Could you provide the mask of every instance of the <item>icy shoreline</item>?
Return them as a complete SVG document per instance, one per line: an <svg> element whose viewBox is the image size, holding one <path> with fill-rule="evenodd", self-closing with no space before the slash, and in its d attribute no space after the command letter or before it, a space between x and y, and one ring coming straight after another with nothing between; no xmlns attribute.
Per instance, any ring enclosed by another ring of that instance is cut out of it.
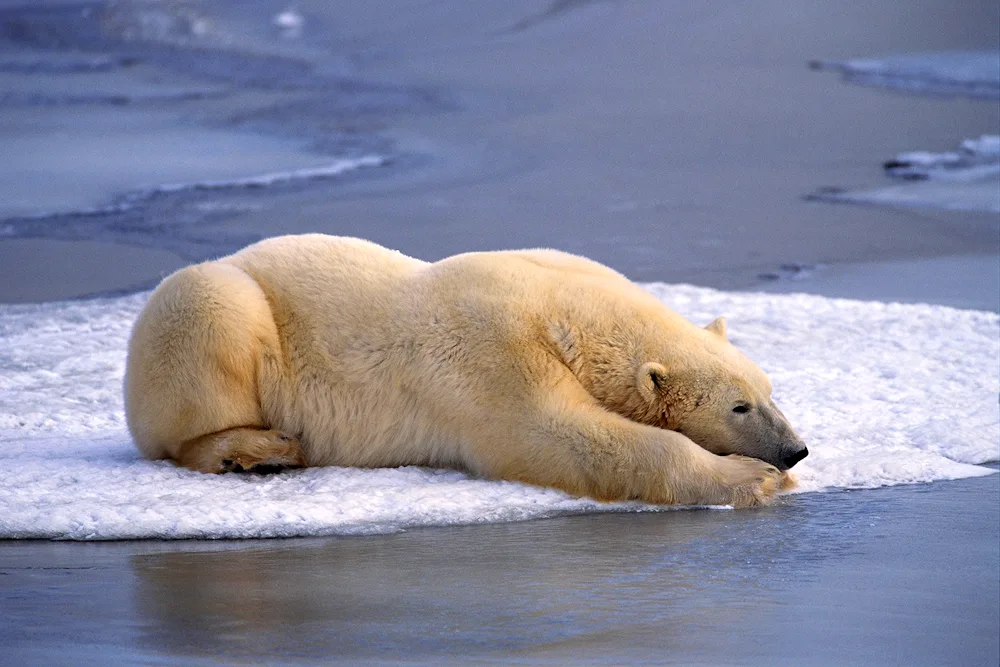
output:
<svg viewBox="0 0 1000 667"><path fill-rule="evenodd" d="M124 428L120 389L126 338L146 294L119 298L0 308L0 458L8 460L0 472L0 537L89 540L155 538L225 538L387 533L410 527L516 521L578 512L656 510L639 504L607 505L521 484L476 480L458 472L411 468L372 470L327 468L289 472L270 477L238 476L209 477L138 457ZM680 285L650 284L646 288L695 322L706 322L721 313L728 316L733 340L772 375L778 402L809 444L813 455L797 468L801 492L841 488L866 488L992 474L976 464L1000 459L1000 408L995 401L1000 385L994 366L1000 351L1000 319L996 314L934 306L852 301L802 295L738 294Z"/></svg>

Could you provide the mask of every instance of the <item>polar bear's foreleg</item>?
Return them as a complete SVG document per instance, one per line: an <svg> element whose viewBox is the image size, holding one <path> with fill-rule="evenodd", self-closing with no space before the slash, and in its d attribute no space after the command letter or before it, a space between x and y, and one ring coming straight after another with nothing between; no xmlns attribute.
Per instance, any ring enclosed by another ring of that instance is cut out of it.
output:
<svg viewBox="0 0 1000 667"><path fill-rule="evenodd" d="M511 428L507 437L517 442L511 447L490 449L511 453L503 460L493 461L491 476L559 488L572 494L589 496L605 501L637 500L657 504L756 506L769 503L783 487L786 478L774 467L761 461L744 457L721 457L706 451L682 434L638 423L606 410L588 397L569 403L562 399L545 401L517 428Z"/></svg>

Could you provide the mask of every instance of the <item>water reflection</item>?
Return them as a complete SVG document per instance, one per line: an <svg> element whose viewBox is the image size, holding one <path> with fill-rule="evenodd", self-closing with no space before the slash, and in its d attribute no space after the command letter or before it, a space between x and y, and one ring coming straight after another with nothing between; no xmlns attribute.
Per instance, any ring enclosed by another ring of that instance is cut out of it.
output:
<svg viewBox="0 0 1000 667"><path fill-rule="evenodd" d="M534 653L572 646L608 647L610 637L618 651L683 651L712 635L704 630L747 626L781 602L767 581L810 559L800 558L803 544L788 541L783 533L798 511L790 505L760 512L684 511L645 515L582 516L518 524L420 530L395 536L276 542L248 548L237 545L196 552L171 552L132 556L131 563L136 576L136 609L145 646L165 653L237 656L440 656Z"/></svg>
<svg viewBox="0 0 1000 667"><path fill-rule="evenodd" d="M229 542L14 542L0 546L0 642L8 664L169 664L365 662L465 663L498 660L552 664L622 664L645 660L681 664L996 664L998 476L927 485L794 496L762 511L689 511L568 517L515 524L423 529L393 536Z"/></svg>

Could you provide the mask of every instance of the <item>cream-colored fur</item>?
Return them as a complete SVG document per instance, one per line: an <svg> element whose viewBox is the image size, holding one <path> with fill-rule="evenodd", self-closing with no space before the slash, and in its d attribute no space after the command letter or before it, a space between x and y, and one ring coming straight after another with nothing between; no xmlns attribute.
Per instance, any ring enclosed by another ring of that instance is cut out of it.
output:
<svg viewBox="0 0 1000 667"><path fill-rule="evenodd" d="M655 503L755 505L768 502L788 480L773 464L787 468L788 452L805 449L771 402L768 378L726 341L723 320L699 329L611 269L588 260L552 250L469 253L428 264L363 240L316 235L270 238L223 259L188 267L170 276L155 290L133 330L125 383L127 420L136 444L147 457L173 459L193 469L212 472L306 465L457 467L488 478L518 480L606 500L637 499Z"/></svg>

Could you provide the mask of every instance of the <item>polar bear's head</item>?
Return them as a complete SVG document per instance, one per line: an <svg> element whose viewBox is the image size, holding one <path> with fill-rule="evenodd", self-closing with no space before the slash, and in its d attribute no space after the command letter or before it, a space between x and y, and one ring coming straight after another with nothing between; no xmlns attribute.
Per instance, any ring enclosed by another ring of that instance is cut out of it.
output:
<svg viewBox="0 0 1000 667"><path fill-rule="evenodd" d="M693 347L685 354L666 363L650 361L641 364L636 375L639 392L647 408L639 419L683 434L705 449L720 455L738 454L761 459L785 471L807 456L808 450L787 420L771 399L771 384L765 373L727 341L725 319L719 318L707 326L700 338L703 344Z"/></svg>

